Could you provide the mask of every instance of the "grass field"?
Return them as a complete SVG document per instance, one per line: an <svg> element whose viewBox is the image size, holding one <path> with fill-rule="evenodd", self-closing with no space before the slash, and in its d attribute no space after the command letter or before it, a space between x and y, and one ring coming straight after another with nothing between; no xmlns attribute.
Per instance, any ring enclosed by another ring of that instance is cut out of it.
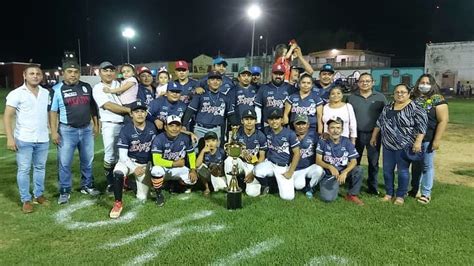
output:
<svg viewBox="0 0 474 266"><path fill-rule="evenodd" d="M436 182L432 202L426 207L409 198L404 206L381 203L378 198L362 193L361 197L367 204L362 207L346 202L341 198L330 204L325 204L316 198L308 201L300 192L294 201L289 202L281 200L275 195L253 198L243 197L244 208L236 211L225 210L225 193L218 193L209 198L204 198L199 191L188 194L165 194L167 201L164 207L158 209L150 199L146 204L136 203L131 194L124 195L125 207L122 218L113 222L107 217L112 204L112 199L102 196L96 199L74 192L68 205L57 206L57 172L55 147L51 144L47 169L46 196L52 200L50 206L35 206L35 212L27 215L22 213L16 184L16 167L14 154L5 149L5 138L0 138L0 171L2 175L0 179L0 265L25 264L53 265L104 264L218 264L284 265L349 264L405 264L474 265L474 192L472 188ZM450 105L452 123L469 123L474 127L471 117L463 114L472 109L467 101L453 101ZM96 156L94 162L94 170L97 186L103 190L105 186L102 170L102 143L99 138L96 142ZM77 159L74 168L74 189L79 187Z"/></svg>

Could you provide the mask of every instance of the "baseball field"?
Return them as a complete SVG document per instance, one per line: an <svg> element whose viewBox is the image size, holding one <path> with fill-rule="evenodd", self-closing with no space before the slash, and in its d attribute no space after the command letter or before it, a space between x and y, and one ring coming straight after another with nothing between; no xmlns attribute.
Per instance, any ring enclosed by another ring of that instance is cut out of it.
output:
<svg viewBox="0 0 474 266"><path fill-rule="evenodd" d="M403 206L380 202L379 198L362 193L361 198L367 203L361 207L345 201L342 197L329 205L316 198L309 200L300 192L292 202L280 200L277 195L253 198L243 197L243 209L229 212L225 207L226 194L219 192L206 199L199 190L188 194L165 194L166 202L165 207L157 208L151 199L144 204L137 203L130 192L125 193L122 218L111 221L108 216L113 200L105 195L94 199L75 190L68 205L57 205L57 171L55 146L51 143L46 176L46 197L50 199L50 206L36 206L32 214L22 214L17 190L15 153L6 150L6 139L2 135L0 140L0 264L48 265L161 264L186 265L190 264L243 265L296 265L381 264L388 265L401 264L474 265L474 133L474 100L450 100L450 124L436 158L437 180L434 187L432 203L423 206L410 197ZM103 191L105 184L102 167L102 141L97 137L94 170L97 187ZM75 189L79 189L79 175L78 159L73 168ZM0 108L3 113L5 92L1 92ZM380 175L380 191L384 191L382 179Z"/></svg>

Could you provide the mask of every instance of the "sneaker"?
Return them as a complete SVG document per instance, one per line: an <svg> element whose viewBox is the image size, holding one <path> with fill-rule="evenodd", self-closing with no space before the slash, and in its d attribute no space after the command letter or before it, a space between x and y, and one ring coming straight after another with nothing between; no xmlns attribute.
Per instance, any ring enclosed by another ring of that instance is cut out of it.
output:
<svg viewBox="0 0 474 266"><path fill-rule="evenodd" d="M63 193L62 195L61 193L58 199L58 204L64 204L68 203L70 196L70 194L68 193Z"/></svg>
<svg viewBox="0 0 474 266"><path fill-rule="evenodd" d="M92 187L84 187L82 188L81 188L80 192L83 194L94 196L98 196L100 193L101 192Z"/></svg>
<svg viewBox="0 0 474 266"><path fill-rule="evenodd" d="M23 213L28 214L28 213L32 213L33 211L33 206L31 202L32 201L27 201L23 203L22 209Z"/></svg>
<svg viewBox="0 0 474 266"><path fill-rule="evenodd" d="M307 191L305 194L308 199L312 199L313 198L313 194L312 191Z"/></svg>
<svg viewBox="0 0 474 266"><path fill-rule="evenodd" d="M184 192L185 194L189 194L192 193L192 189L191 188L187 188Z"/></svg>
<svg viewBox="0 0 474 266"><path fill-rule="evenodd" d="M49 201L42 195L42 196L37 197L39 198L34 198L33 200L33 204L36 204L47 205L45 206L49 205Z"/></svg>
<svg viewBox="0 0 474 266"><path fill-rule="evenodd" d="M345 197L345 200L350 201L360 206L363 206L364 204L364 203L358 196L354 195L347 194Z"/></svg>
<svg viewBox="0 0 474 266"><path fill-rule="evenodd" d="M267 196L265 195L269 194L269 186L261 186L261 196Z"/></svg>
<svg viewBox="0 0 474 266"><path fill-rule="evenodd" d="M156 201L157 206L162 207L164 204L165 200L164 196L162 192L159 192L158 194L157 192Z"/></svg>
<svg viewBox="0 0 474 266"><path fill-rule="evenodd" d="M109 218L115 219L119 218L123 208L122 206L122 202L117 200L116 200L113 207L110 212L109 216L111 217Z"/></svg>

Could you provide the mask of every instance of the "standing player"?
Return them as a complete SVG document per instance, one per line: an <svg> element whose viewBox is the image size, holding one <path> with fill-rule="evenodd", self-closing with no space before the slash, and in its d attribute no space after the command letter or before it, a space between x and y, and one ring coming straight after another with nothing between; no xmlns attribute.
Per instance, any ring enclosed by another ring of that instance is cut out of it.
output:
<svg viewBox="0 0 474 266"><path fill-rule="evenodd" d="M334 69L332 65L330 64L324 64L320 70L319 75L319 80L315 82L315 87L314 85L313 89L320 97L326 104L329 100L329 96L330 90L336 85L333 83L334 73Z"/></svg>
<svg viewBox="0 0 474 266"><path fill-rule="evenodd" d="M137 95L137 100L142 102L149 106L150 102L155 98L155 88L153 85L153 76L150 69L145 66L143 66L138 69L137 73L139 80L138 90Z"/></svg>
<svg viewBox="0 0 474 266"><path fill-rule="evenodd" d="M255 99L257 90L254 86L250 84L251 80L251 73L248 67L242 67L239 72L238 78L239 82L234 88L232 97L235 99L235 106L239 119L245 110L251 109L254 110Z"/></svg>
<svg viewBox="0 0 474 266"><path fill-rule="evenodd" d="M257 180L253 177L253 170L255 165L264 161L265 157L265 152L267 148L266 137L262 132L256 129L256 115L255 111L251 109L247 109L242 115L241 123L243 127L239 128L236 135L236 140L241 143L245 144L245 149L243 149L240 158L237 158L238 175L237 179L239 182L239 186L246 190L247 195L254 197L259 195L261 187ZM232 177L231 175L233 164L233 157L228 157L224 162L224 170L226 177L227 185L229 185Z"/></svg>
<svg viewBox="0 0 474 266"><path fill-rule="evenodd" d="M152 151L153 161L153 167L151 173L153 186L157 194L156 203L159 206L163 206L165 201L164 196L162 193L162 187L165 179L173 180L177 178L182 180L186 185L193 185L197 182L196 163L196 156L190 138L185 134L181 133L181 118L175 115L169 115L167 119L164 132L157 136L153 143ZM189 168L186 165L185 157L187 160L187 164Z"/></svg>
<svg viewBox="0 0 474 266"><path fill-rule="evenodd" d="M286 69L284 65L278 64L274 64L272 68L272 81L268 83L261 86L258 90L255 102L257 118L257 123L262 122L263 125L266 121L267 122L269 110L273 107L283 109L286 100L289 95L288 92L290 85L284 81L284 77Z"/></svg>
<svg viewBox="0 0 474 266"><path fill-rule="evenodd" d="M252 85L258 90L261 85L261 79L262 69L258 66L252 66L250 70L251 70L252 77L251 84Z"/></svg>
<svg viewBox="0 0 474 266"><path fill-rule="evenodd" d="M218 72L221 76L222 82L220 86L219 91L223 93L225 95L227 95L230 90L234 87L234 82L229 77L225 75L226 71L226 68L228 64L220 55L213 60L213 69L210 73L214 72L212 71ZM211 77L209 76L210 75L206 76L200 80L200 86L206 90L208 90L209 86L208 79Z"/></svg>
<svg viewBox="0 0 474 266"><path fill-rule="evenodd" d="M283 116L281 109L277 108L271 108L268 117L269 128L265 128L265 134L267 138L267 144L268 148L266 160L256 165L254 169L254 175L258 180L262 187L262 195L268 194L269 189L268 184L268 178L271 176L275 176L278 186L280 197L286 200L291 200L295 197L294 186L294 179L293 175L300 158L300 144L294 132L287 128L282 128Z"/></svg>
<svg viewBox="0 0 474 266"><path fill-rule="evenodd" d="M182 118L187 107L185 103L180 100L181 92L181 87L175 82L169 82L167 88L165 95L158 98L152 101L149 107L149 112L156 126L159 130L163 129L167 119L170 115L174 115Z"/></svg>
<svg viewBox="0 0 474 266"><path fill-rule="evenodd" d="M199 81L189 78L189 67L186 61L180 60L175 62L175 74L177 78L175 82L180 90L181 88L181 93L180 100L186 104L190 103L193 95L199 92L196 92L196 88L199 87ZM204 91L200 91L201 95Z"/></svg>
<svg viewBox="0 0 474 266"><path fill-rule="evenodd" d="M315 164L316 153L315 152L318 141L318 136L316 132L310 130L310 125L308 117L302 114L297 114L293 123L297 137L300 143L300 158L294 174L294 184L296 190L303 190L308 198L313 198L313 189L322 176L323 170L321 167Z"/></svg>
<svg viewBox="0 0 474 266"><path fill-rule="evenodd" d="M146 120L147 113L145 104L138 101L131 104L131 110L132 122L127 124L121 129L118 143L119 155L119 161L114 169L114 192L115 202L110 214L110 218L118 218L122 210L122 200L123 182L124 176L131 174L135 176L137 188L136 198L142 202L146 201L149 189L149 177L146 176L149 171L149 164L151 156L151 148L153 140L157 133L155 126L150 122Z"/></svg>

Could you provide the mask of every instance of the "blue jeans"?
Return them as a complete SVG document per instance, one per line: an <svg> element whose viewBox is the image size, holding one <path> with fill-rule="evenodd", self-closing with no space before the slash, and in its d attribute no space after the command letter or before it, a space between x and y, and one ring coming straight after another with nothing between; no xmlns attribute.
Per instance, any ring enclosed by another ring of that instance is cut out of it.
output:
<svg viewBox="0 0 474 266"><path fill-rule="evenodd" d="M367 150L368 169L368 173L367 186L369 191L378 191L378 182L379 160L381 137L381 135L379 134L375 148L370 144L371 132L366 132L358 131L357 136L355 147L360 156L356 159L359 166L360 164L365 147Z"/></svg>
<svg viewBox="0 0 474 266"><path fill-rule="evenodd" d="M339 183L337 179L333 176L327 174L321 179L320 184L320 197L322 201L329 202L334 201L337 197L339 190ZM359 195L362 182L362 178L363 172L361 166L357 166L348 173L345 184L346 183L348 187L348 194L353 195Z"/></svg>
<svg viewBox="0 0 474 266"><path fill-rule="evenodd" d="M408 190L409 172L410 161L404 160L401 156L402 150L391 150L383 147L383 171L386 195L393 197L395 193L394 190L394 174L395 166L397 167L398 177L398 187L396 191L396 197L400 197L404 198Z"/></svg>
<svg viewBox="0 0 474 266"><path fill-rule="evenodd" d="M59 181L59 193L71 193L72 181L71 168L75 149L78 148L80 160L81 182L81 187L93 187L92 163L94 158L94 141L92 129L92 125L82 128L74 128L60 123L59 129L60 139L60 143L58 146Z"/></svg>
<svg viewBox="0 0 474 266"><path fill-rule="evenodd" d="M30 172L31 166L33 163L33 182L34 186L33 193L35 198L42 196L44 191L45 169L49 147L49 142L34 143L32 142L24 142L16 139L17 150L16 157L18 167L17 176L17 180L21 202L31 201L32 198L30 192Z"/></svg>
<svg viewBox="0 0 474 266"><path fill-rule="evenodd" d="M412 165L412 190L418 191L420 184L421 186L421 195L428 197L430 197L434 179L434 158L435 152L429 149L430 142L423 142L422 147L424 154L424 159L419 161L414 161Z"/></svg>

